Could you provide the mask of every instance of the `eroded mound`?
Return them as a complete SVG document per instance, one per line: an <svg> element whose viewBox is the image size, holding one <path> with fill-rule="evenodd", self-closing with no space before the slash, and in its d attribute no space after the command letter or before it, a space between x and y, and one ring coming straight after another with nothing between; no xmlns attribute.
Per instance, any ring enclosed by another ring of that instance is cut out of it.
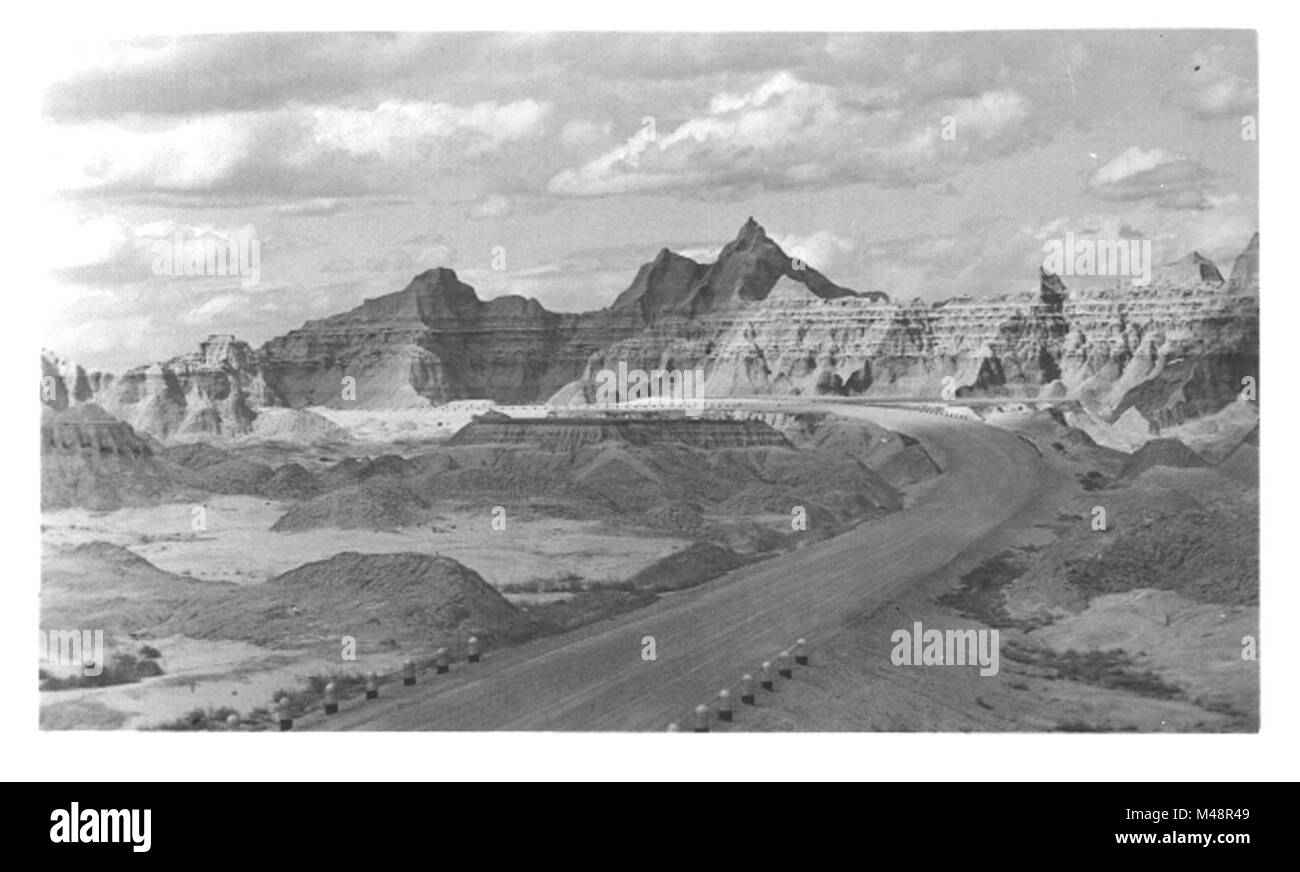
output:
<svg viewBox="0 0 1300 872"><path fill-rule="evenodd" d="M264 495L277 499L304 499L318 495L322 488L315 476L299 463L289 463L277 469L274 475L262 485L261 490Z"/></svg>
<svg viewBox="0 0 1300 872"><path fill-rule="evenodd" d="M416 489L391 478L374 478L357 485L351 485L322 494L297 505L278 520L271 528L277 532L292 532L316 528L393 530L419 525L428 519L429 502Z"/></svg>
<svg viewBox="0 0 1300 872"><path fill-rule="evenodd" d="M79 506L97 510L110 510L126 505L146 504L175 496L184 486L183 478L175 467L158 456L154 443L137 434L131 426L113 417L94 404L85 404L57 412L43 406L41 433L42 510Z"/></svg>
<svg viewBox="0 0 1300 872"><path fill-rule="evenodd" d="M1259 558L1258 539L1258 509L1245 501L1229 506L1211 506L1201 510L1162 515L1118 531L1101 559L1079 558L1065 562L1065 577L1070 584L1090 597L1126 591L1141 587L1173 591L1196 602L1247 605L1258 603Z"/></svg>
<svg viewBox="0 0 1300 872"><path fill-rule="evenodd" d="M1157 439L1148 442L1131 455L1121 469L1121 476L1125 478L1133 478L1154 467L1161 466L1179 468L1205 467L1210 465L1196 453L1176 439Z"/></svg>
<svg viewBox="0 0 1300 872"><path fill-rule="evenodd" d="M355 637L362 648L388 640L448 644L471 633L485 640L498 639L521 626L522 615L475 571L450 558L410 552L371 554L344 552L325 560L308 563L255 587L246 587L211 601L206 600L188 613L180 612L159 631L184 633L190 637L240 639L273 647L293 647Z"/></svg>
<svg viewBox="0 0 1300 872"><path fill-rule="evenodd" d="M66 549L47 549L42 558L41 625L45 629L84 628L104 629L106 636L141 632L171 617L176 607L183 602L196 603L227 588L223 583L198 581L164 571L128 549L102 541L95 541Z"/></svg>
<svg viewBox="0 0 1300 872"><path fill-rule="evenodd" d="M828 454L851 457L871 469L892 486L897 487L922 481L941 472L940 468L915 438L890 431L871 422L858 420L850 421L832 416L798 416L800 420L791 424L800 430L800 443Z"/></svg>
<svg viewBox="0 0 1300 872"><path fill-rule="evenodd" d="M632 586L658 592L684 589L697 585L726 573L746 563L745 559L728 548L705 542L696 542L683 550L657 561L634 575L629 581Z"/></svg>

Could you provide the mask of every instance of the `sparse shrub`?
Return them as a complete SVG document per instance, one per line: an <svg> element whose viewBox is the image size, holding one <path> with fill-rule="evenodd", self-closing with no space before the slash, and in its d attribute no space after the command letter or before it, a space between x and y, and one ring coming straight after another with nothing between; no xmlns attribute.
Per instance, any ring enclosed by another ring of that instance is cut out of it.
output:
<svg viewBox="0 0 1300 872"><path fill-rule="evenodd" d="M226 728L226 720L232 714L238 715L237 709L227 706L223 706L215 709L196 708L174 720L154 728L163 731L212 731ZM255 729L264 728L260 723L241 722L241 726L251 726Z"/></svg>
<svg viewBox="0 0 1300 872"><path fill-rule="evenodd" d="M137 682L144 678L154 677L165 673L158 663L151 659L142 659L128 653L119 653L114 655L98 675L81 674L64 677L54 676L41 669L40 682L40 690L49 691L89 687L102 687Z"/></svg>

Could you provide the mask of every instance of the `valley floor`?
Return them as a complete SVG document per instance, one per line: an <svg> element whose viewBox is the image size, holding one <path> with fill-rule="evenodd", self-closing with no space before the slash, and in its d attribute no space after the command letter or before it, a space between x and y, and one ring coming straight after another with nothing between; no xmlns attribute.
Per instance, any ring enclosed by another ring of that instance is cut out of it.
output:
<svg viewBox="0 0 1300 872"><path fill-rule="evenodd" d="M507 548L488 510L446 500L431 507L427 525L390 530L320 528L272 532L293 503L238 494L205 499L201 529L195 529L195 503L176 503L99 512L76 508L43 513L42 534L52 568L41 621L53 627L75 620L84 577L95 577L94 603L110 625L158 627L152 634L118 633L123 649L156 648L162 673L133 683L42 692L43 728L140 728L233 711L265 727L269 700L289 692L299 701L305 727L387 729L661 729L672 718L688 724L690 710L801 634L813 639L813 663L714 729L902 731L1246 731L1258 729L1258 663L1241 657L1243 639L1258 631L1258 485L1211 469L1133 468L1128 455L1098 447L1043 413L1000 416L997 428L910 412L837 406L831 411L857 422L877 421L918 436L944 474L899 486L907 509L868 521L826 542L789 540L789 517L775 512L745 514L744 522L796 551L733 570L722 564L678 586L672 581L700 557L686 537L529 511L511 517ZM325 608L300 587L302 599L271 603L264 614L238 593L340 553L429 555L469 566L532 621L527 628L500 632L489 668L363 711L352 705L335 721L313 713L323 676L339 675L354 693L358 669L392 675L407 657L428 658L430 646L417 619L385 624L363 638L359 662L341 662L337 635L301 644L280 635L285 613ZM998 629L1001 641L999 674L981 677L977 667L901 666L891 661L892 634L917 622L931 628ZM183 582L194 590L152 614L140 591L168 590ZM658 665L645 665L638 653L647 634L661 639ZM661 585L652 593L628 585L657 566ZM767 405L790 415L818 407L792 400ZM579 593L596 605L563 611ZM1106 510L1105 530L1094 525L1098 507ZM177 631L203 626L204 639ZM118 584L106 566L123 566Z"/></svg>

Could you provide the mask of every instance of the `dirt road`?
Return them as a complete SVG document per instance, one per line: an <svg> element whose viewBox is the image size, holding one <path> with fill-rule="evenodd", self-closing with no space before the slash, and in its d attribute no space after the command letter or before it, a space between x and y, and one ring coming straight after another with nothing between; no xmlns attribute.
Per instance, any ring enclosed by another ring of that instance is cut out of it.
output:
<svg viewBox="0 0 1300 872"><path fill-rule="evenodd" d="M302 726L311 729L415 730L663 730L670 721L683 721L696 704L711 702L720 688L735 686L743 672L753 672L799 637L823 641L840 628L847 616L890 598L896 591L933 572L1017 514L1052 474L1032 446L1008 432L973 423L905 410L836 407L835 414L867 418L920 439L946 472L927 486L906 510L809 547L737 571L702 586L667 597L646 609L492 655L479 665L456 664L450 675L423 675L417 687L389 686L379 702L355 702L334 717L313 716ZM646 637L654 637L656 660L641 658Z"/></svg>

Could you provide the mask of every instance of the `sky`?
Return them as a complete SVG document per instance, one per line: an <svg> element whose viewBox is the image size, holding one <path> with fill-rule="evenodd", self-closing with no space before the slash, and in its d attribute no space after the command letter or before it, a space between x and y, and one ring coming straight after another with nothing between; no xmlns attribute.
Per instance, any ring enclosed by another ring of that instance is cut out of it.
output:
<svg viewBox="0 0 1300 872"><path fill-rule="evenodd" d="M402 287L426 268L450 266L485 299L511 293L534 297L553 311L581 311L606 307L663 246L708 262L752 215L784 249L844 286L905 299L995 295L1035 288L1045 242L1073 232L1077 238L1150 240L1157 265L1199 250L1226 271L1259 225L1257 139L1257 63L1255 34L1247 31L1023 31L910 34L655 33L257 34L163 37L69 46L44 90L40 138L47 276L44 346L93 369L116 371L194 350L209 333L231 333L254 344ZM257 282L230 276L187 276L159 267L159 253L179 235L187 246L208 240L258 245Z"/></svg>

